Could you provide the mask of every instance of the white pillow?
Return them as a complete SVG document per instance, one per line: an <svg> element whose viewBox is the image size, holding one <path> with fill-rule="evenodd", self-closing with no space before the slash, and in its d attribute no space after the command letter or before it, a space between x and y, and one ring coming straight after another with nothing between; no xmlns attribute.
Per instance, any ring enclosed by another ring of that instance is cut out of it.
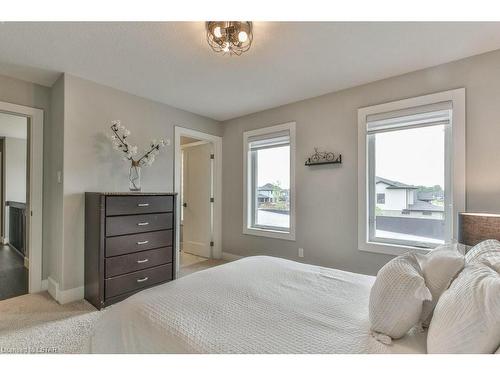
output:
<svg viewBox="0 0 500 375"><path fill-rule="evenodd" d="M485 262L491 265L498 265L500 262L500 242L496 240L485 240L476 245L469 250L465 256L466 262L467 264L478 263L478 262L485 263Z"/></svg>
<svg viewBox="0 0 500 375"><path fill-rule="evenodd" d="M424 327L428 327L431 320L433 311L442 293L448 288L452 281L464 267L465 261L464 257L458 250L458 244L452 243L439 246L425 255L419 254L415 254L421 268L425 283L432 295L432 301L424 301L421 318Z"/></svg>
<svg viewBox="0 0 500 375"><path fill-rule="evenodd" d="M500 346L500 276L498 272L487 265L477 263L467 265L453 282L449 289L443 293L436 306L427 337L427 349L429 353L493 353Z"/></svg>
<svg viewBox="0 0 500 375"><path fill-rule="evenodd" d="M369 314L373 336L378 340L386 344L391 344L391 338L396 339L402 337L414 326L419 323L422 310L423 301L432 299L431 293L425 284L420 267L414 254L409 253L391 260L378 272L376 280L371 290L369 305Z"/></svg>

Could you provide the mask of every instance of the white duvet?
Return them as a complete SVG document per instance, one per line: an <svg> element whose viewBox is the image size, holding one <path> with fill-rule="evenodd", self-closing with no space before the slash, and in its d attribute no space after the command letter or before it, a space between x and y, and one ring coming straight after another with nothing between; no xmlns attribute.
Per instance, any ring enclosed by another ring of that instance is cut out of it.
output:
<svg viewBox="0 0 500 375"><path fill-rule="evenodd" d="M388 346L382 344L371 337L369 332L368 305L370 289L374 281L374 277L294 262L272 257L259 256L245 258L234 262L195 273L168 283L143 291L108 309L99 322L90 342L90 351L96 353L426 353L425 334L414 332Z"/></svg>

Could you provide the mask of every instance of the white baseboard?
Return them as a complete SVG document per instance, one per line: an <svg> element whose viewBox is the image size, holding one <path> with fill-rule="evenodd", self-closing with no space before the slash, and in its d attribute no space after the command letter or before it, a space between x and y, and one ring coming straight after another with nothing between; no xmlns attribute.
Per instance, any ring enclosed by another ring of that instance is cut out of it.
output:
<svg viewBox="0 0 500 375"><path fill-rule="evenodd" d="M68 290L60 291L61 298L58 302L62 304L64 304L76 301L81 300L84 298L84 288L82 285L81 287L73 288Z"/></svg>
<svg viewBox="0 0 500 375"><path fill-rule="evenodd" d="M228 261L232 261L237 260L243 258L243 256L238 255L226 252L222 252L222 259Z"/></svg>
<svg viewBox="0 0 500 375"><path fill-rule="evenodd" d="M61 304L64 304L80 300L84 298L84 288L83 286L66 290L60 290L59 285L56 281L49 277L48 280L48 292L55 300Z"/></svg>
<svg viewBox="0 0 500 375"><path fill-rule="evenodd" d="M48 277L47 282L48 282L47 289L49 294L57 301L58 299L58 293L59 287L57 282L50 277Z"/></svg>

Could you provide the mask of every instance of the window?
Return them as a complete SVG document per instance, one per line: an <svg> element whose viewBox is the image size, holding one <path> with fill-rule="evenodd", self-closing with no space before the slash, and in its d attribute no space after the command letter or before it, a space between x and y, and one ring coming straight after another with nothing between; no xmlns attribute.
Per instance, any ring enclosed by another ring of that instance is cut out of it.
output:
<svg viewBox="0 0 500 375"><path fill-rule="evenodd" d="M385 204L385 194L383 193L377 193L377 204Z"/></svg>
<svg viewBox="0 0 500 375"><path fill-rule="evenodd" d="M464 180L465 126L463 89L359 109L359 203L358 243L360 250L398 254L411 248L427 250L456 238L456 226L453 221L458 211L464 209Z"/></svg>
<svg viewBox="0 0 500 375"><path fill-rule="evenodd" d="M294 203L295 193L294 189L295 135L295 122L251 131L244 133L244 163L245 169L244 180L245 192L244 222L243 233L248 234L293 240L295 236L295 224Z"/></svg>
<svg viewBox="0 0 500 375"><path fill-rule="evenodd" d="M451 159L445 157L448 150L445 146L445 138L451 134L450 109L420 113L415 115L390 118L390 120L371 120L369 115L367 125L367 137L369 161L369 183L368 190L374 192L369 198L369 204L376 209L369 209L369 240L373 242L381 242L431 248L450 239L450 222L445 211L444 203L449 191L449 183L446 178L449 167L445 162ZM424 201L419 199L421 194L430 191L443 193L443 199ZM386 191L383 207L377 206L380 193L375 192L382 190ZM437 214L433 221L422 217L429 214L431 209ZM406 209L411 217L401 218L397 213ZM373 202L376 194L377 202Z"/></svg>

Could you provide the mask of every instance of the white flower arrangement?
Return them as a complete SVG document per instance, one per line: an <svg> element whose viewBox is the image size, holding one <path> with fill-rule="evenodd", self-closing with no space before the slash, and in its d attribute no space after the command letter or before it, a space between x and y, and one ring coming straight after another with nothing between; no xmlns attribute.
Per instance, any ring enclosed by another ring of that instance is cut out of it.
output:
<svg viewBox="0 0 500 375"><path fill-rule="evenodd" d="M110 137L113 145L113 149L122 153L123 153L122 159L126 161L130 161L131 165L129 174L130 186L130 190L135 191L141 191L140 180L140 167L145 166L151 166L160 152L160 150L170 143L169 140L157 139L152 140L149 147L144 150L144 154L140 158L135 157L138 153L138 146L129 144L128 139L129 135L132 133L121 124L120 121L113 121L111 127L112 133Z"/></svg>
<svg viewBox="0 0 500 375"><path fill-rule="evenodd" d="M113 133L110 137L114 150L124 153L123 160L131 162L132 166L138 167L143 166L151 166L155 160L156 156L159 154L161 149L167 145L168 141L161 139L157 140L157 139L152 140L149 147L144 150L144 154L138 158L134 158L138 153L138 147L129 143L127 139L130 135L132 133L121 124L120 121L113 121L111 127Z"/></svg>

